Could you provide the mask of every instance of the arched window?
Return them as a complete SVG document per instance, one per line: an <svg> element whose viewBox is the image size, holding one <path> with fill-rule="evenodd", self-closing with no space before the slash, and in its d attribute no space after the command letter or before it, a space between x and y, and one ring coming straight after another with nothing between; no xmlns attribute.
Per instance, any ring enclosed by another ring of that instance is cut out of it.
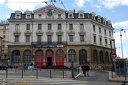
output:
<svg viewBox="0 0 128 85"><path fill-rule="evenodd" d="M108 52L105 52L105 62L108 63L109 63L109 56Z"/></svg>
<svg viewBox="0 0 128 85"><path fill-rule="evenodd" d="M87 64L87 54L86 50L82 49L79 51L79 63L80 65L84 65Z"/></svg>
<svg viewBox="0 0 128 85"><path fill-rule="evenodd" d="M94 50L93 53L93 60L94 62L98 62L97 59L98 61L97 57L98 58L97 54L97 50Z"/></svg>
<svg viewBox="0 0 128 85"><path fill-rule="evenodd" d="M59 66L63 66L64 64L64 54L63 50L59 49L56 51L56 65Z"/></svg>
<svg viewBox="0 0 128 85"><path fill-rule="evenodd" d="M31 51L29 50L25 50L23 54L23 63L31 63Z"/></svg>
<svg viewBox="0 0 128 85"><path fill-rule="evenodd" d="M12 56L11 61L13 63L19 63L20 61L20 54L19 50L15 50L12 52Z"/></svg>
<svg viewBox="0 0 128 85"><path fill-rule="evenodd" d="M35 61L38 62L43 62L43 54L42 50L37 50L36 53L36 57Z"/></svg>
<svg viewBox="0 0 128 85"><path fill-rule="evenodd" d="M100 51L100 63L104 63L103 51Z"/></svg>
<svg viewBox="0 0 128 85"><path fill-rule="evenodd" d="M76 60L76 53L74 49L70 49L68 52L68 58L71 63L71 61L75 62Z"/></svg>

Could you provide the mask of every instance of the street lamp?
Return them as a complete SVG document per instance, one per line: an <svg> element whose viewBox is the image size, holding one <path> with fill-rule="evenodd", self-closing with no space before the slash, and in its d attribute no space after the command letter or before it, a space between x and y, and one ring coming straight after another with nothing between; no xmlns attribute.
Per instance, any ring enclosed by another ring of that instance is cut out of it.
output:
<svg viewBox="0 0 128 85"><path fill-rule="evenodd" d="M121 43L121 47L122 57L123 59L123 50L122 39L122 33L121 32L124 32L125 34L125 30L124 29L120 29L120 37Z"/></svg>

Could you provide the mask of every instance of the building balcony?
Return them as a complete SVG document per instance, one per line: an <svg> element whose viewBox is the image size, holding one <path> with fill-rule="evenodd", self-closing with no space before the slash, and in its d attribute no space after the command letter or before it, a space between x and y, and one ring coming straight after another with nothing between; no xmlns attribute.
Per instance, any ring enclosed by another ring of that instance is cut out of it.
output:
<svg viewBox="0 0 128 85"><path fill-rule="evenodd" d="M22 33L20 31L16 31L12 33L15 35L20 35Z"/></svg>
<svg viewBox="0 0 128 85"><path fill-rule="evenodd" d="M31 35L33 33L29 30L27 30L23 33L26 35Z"/></svg>
<svg viewBox="0 0 128 85"><path fill-rule="evenodd" d="M36 34L39 35L43 35L43 34L42 30L37 30Z"/></svg>
<svg viewBox="0 0 128 85"><path fill-rule="evenodd" d="M63 35L63 31L61 30L59 30L55 33L58 35Z"/></svg>
<svg viewBox="0 0 128 85"><path fill-rule="evenodd" d="M53 35L53 34L52 30L49 30L45 33L48 35Z"/></svg>
<svg viewBox="0 0 128 85"><path fill-rule="evenodd" d="M68 35L75 35L75 31L73 30L69 30L68 32L67 30Z"/></svg>
<svg viewBox="0 0 128 85"><path fill-rule="evenodd" d="M85 35L87 33L83 30L81 30L77 33L79 33L79 35Z"/></svg>

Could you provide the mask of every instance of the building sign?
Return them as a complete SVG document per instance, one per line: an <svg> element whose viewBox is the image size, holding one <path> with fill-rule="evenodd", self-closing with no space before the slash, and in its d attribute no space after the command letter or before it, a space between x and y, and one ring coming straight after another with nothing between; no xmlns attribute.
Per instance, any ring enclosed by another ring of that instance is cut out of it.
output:
<svg viewBox="0 0 128 85"><path fill-rule="evenodd" d="M59 48L64 47L64 45L34 45L34 48Z"/></svg>

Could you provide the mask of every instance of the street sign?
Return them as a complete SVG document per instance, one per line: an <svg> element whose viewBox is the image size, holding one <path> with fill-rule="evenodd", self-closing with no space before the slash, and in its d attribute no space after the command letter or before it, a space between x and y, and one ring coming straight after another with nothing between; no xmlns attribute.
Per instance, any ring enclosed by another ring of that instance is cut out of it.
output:
<svg viewBox="0 0 128 85"><path fill-rule="evenodd" d="M116 53L112 53L111 57L114 58L116 58L116 56L117 58Z"/></svg>

